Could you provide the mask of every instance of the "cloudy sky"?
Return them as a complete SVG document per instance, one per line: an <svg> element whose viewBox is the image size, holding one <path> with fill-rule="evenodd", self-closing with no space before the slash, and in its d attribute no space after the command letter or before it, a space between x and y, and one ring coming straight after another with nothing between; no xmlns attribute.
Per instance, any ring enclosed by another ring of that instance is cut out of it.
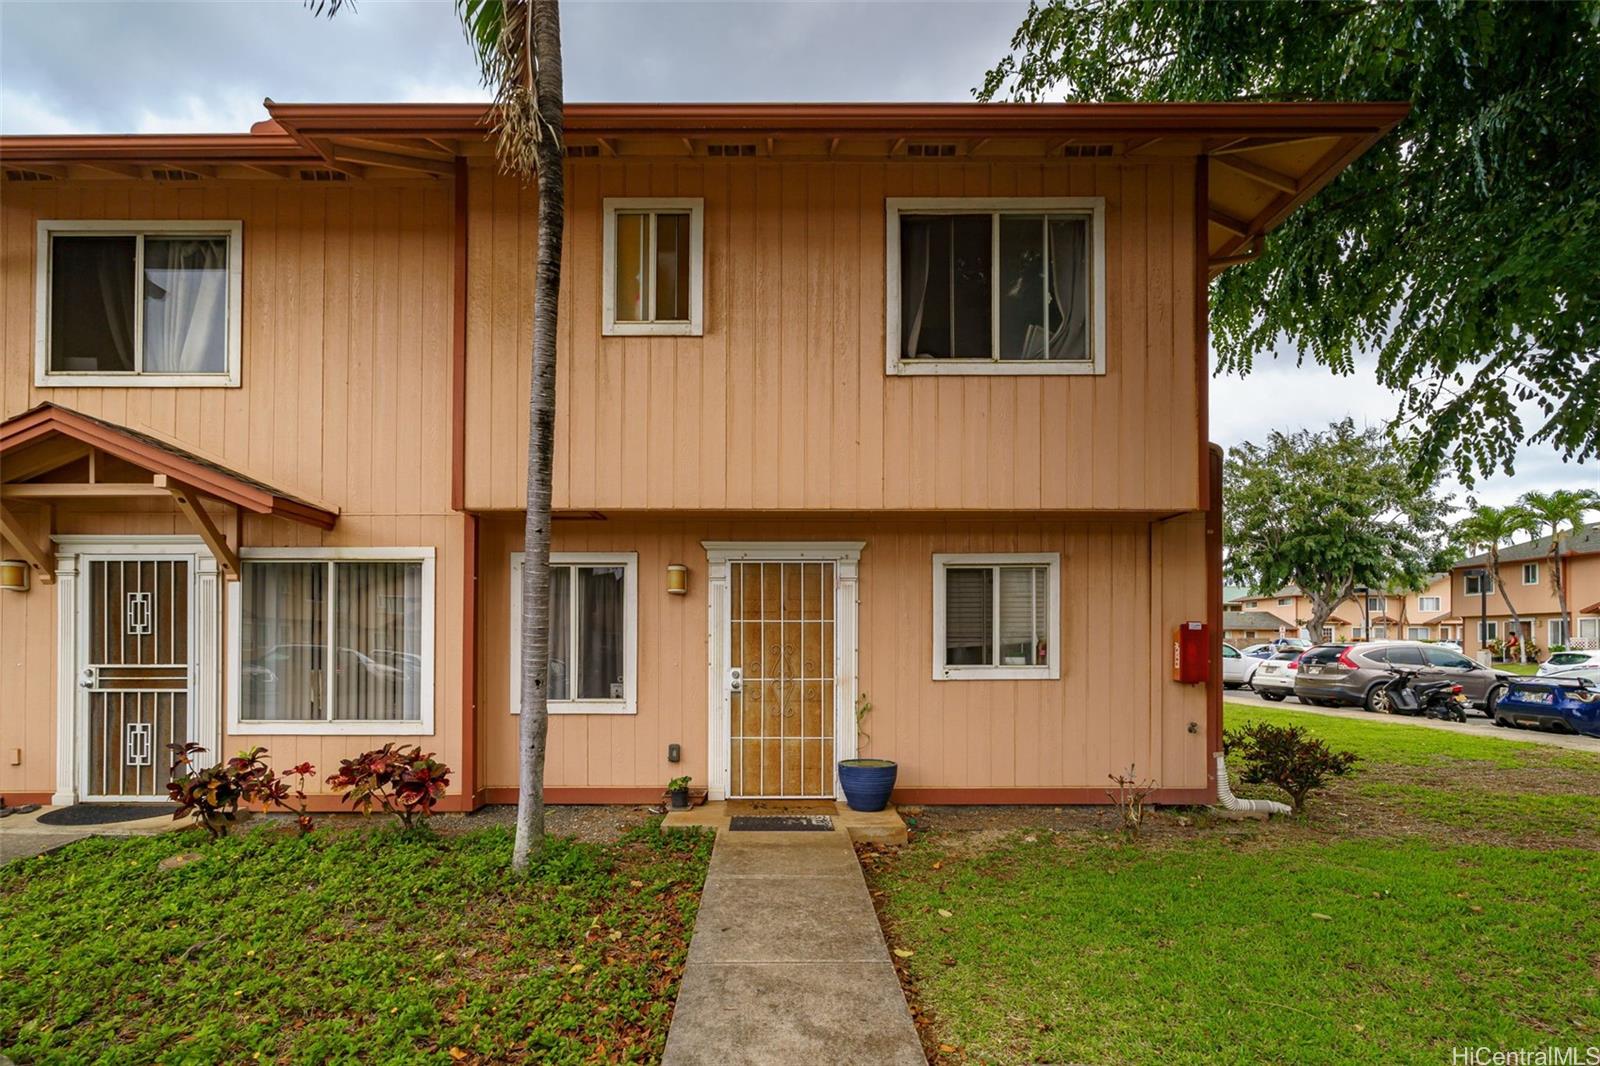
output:
<svg viewBox="0 0 1600 1066"><path fill-rule="evenodd" d="M472 100L485 98L450 2L364 1L332 21L315 19L297 0L169 3L0 0L0 130L6 133L235 131L265 117L260 102ZM983 3L604 3L569 0L562 6L567 97L582 101L965 100L1007 45L1027 6L1018 0ZM1375 425L1393 416L1397 399L1360 373L1343 379L1313 366L1297 368L1291 356L1259 364L1249 378L1217 378L1212 391L1213 437L1224 445L1261 438L1271 429L1322 425L1345 414ZM1529 489L1600 486L1600 469L1566 465L1550 449L1525 448L1517 463L1517 476L1482 482L1473 492L1487 502L1502 503Z"/></svg>

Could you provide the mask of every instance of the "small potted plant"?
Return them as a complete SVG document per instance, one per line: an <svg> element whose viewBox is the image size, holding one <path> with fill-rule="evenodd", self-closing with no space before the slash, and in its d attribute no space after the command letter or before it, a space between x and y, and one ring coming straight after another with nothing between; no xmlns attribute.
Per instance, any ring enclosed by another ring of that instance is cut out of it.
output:
<svg viewBox="0 0 1600 1066"><path fill-rule="evenodd" d="M865 812L882 811L887 805L897 777L897 765L893 760L859 757L838 762L839 781L850 809ZM864 750L871 737L862 727L865 719L872 709L872 704L864 692L857 700L856 709L857 734L860 747Z"/></svg>
<svg viewBox="0 0 1600 1066"><path fill-rule="evenodd" d="M689 792L690 776L680 776L670 780L667 786L671 809L676 810L686 810L690 808Z"/></svg>

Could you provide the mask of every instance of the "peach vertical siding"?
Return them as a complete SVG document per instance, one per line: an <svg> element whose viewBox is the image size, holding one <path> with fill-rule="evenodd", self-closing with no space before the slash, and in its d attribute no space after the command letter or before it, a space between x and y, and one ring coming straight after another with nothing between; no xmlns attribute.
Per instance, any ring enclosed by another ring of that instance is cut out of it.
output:
<svg viewBox="0 0 1600 1066"><path fill-rule="evenodd" d="M1194 169L1191 160L1046 164L968 163L586 162L570 164L561 328L555 497L557 508L615 510L1185 510L1199 506L1199 432L1194 315ZM1102 196L1107 204L1107 374L1081 377L894 377L884 375L885 198L895 196ZM466 501L471 509L502 510L522 507L534 239L533 193L482 166L470 170L470 273ZM614 196L699 196L705 199L705 336L699 337L601 337L602 200Z"/></svg>
<svg viewBox="0 0 1600 1066"><path fill-rule="evenodd" d="M1108 773L1130 767L1170 789L1200 789L1207 783L1204 687L1179 685L1169 679L1171 628L1181 621L1205 619L1204 515L1192 514L1165 521L1025 519L876 520L643 518L556 523L555 551L637 551L639 556L639 710L634 716L556 715L551 720L547 783L552 789L649 789L682 772L706 782L707 664L706 558L702 540L864 540L860 569L860 688L873 700L868 753L898 760L901 789L939 791L1015 789L1089 789L1098 798ZM936 552L1062 552L1062 671L1060 681L932 681L932 555ZM482 781L490 788L513 787L516 780L516 719L508 711L510 629L508 592L509 556L522 545L519 520L485 520L482 540L480 722ZM675 598L664 593L665 566L672 561L690 566L689 595ZM665 760L668 743L683 744L684 762L675 767Z"/></svg>
<svg viewBox="0 0 1600 1066"><path fill-rule="evenodd" d="M465 721L461 709L465 516L450 510L450 378L452 299L452 199L450 182L420 181L315 185L265 180L228 182L55 182L31 187L7 182L0 206L0 415L10 417L46 400L147 433L297 495L340 510L337 526L328 533L276 519L246 518L245 546L336 545L431 547L435 550L435 735L414 739L460 769ZM38 388L33 385L36 221L59 218L210 218L243 220L244 288L242 383L238 388ZM55 588L36 583L30 593L0 595L0 789L35 792L54 790ZM168 505L144 503L111 509L57 508L56 531L106 535L192 532ZM261 742L283 766L306 759L329 771L340 757L388 738L226 735L228 750ZM22 765L11 767L11 748L22 748Z"/></svg>

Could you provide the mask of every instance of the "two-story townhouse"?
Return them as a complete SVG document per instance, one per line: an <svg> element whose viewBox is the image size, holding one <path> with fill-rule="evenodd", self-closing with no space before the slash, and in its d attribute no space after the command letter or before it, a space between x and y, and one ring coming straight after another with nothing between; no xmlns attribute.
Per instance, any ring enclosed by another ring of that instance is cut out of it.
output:
<svg viewBox="0 0 1600 1066"><path fill-rule="evenodd" d="M1464 649L1473 654L1518 632L1518 624L1507 607L1507 598L1521 623L1520 637L1543 650L1560 645L1592 649L1600 648L1600 523L1590 523L1568 538L1558 564L1551 564L1549 537L1536 538L1504 548L1499 553L1498 574L1492 571L1487 553L1465 559L1454 568L1450 576L1464 630ZM1572 629L1562 614L1550 573L1551 565L1561 565Z"/></svg>
<svg viewBox="0 0 1600 1066"><path fill-rule="evenodd" d="M1425 588L1419 591L1361 592L1338 603L1315 639L1329 641L1372 639L1459 640L1461 620L1451 609L1451 575L1433 574ZM1225 602L1225 607L1241 613L1234 617L1224 616L1229 639L1261 640L1281 635L1302 635L1311 638L1308 627L1314 612L1309 597L1296 585L1287 585L1269 596L1240 592Z"/></svg>
<svg viewBox="0 0 1600 1066"><path fill-rule="evenodd" d="M1220 738L1220 453L1207 445L1206 282L1257 253L1262 237L1397 122L1405 105L571 105L556 434L550 800L646 801L679 773L725 797L834 797L836 760L863 751L900 762L900 800L941 802L1102 802L1106 774L1134 765L1171 802L1209 799ZM161 795L167 742L192 738L223 754L260 743L279 765L336 760L389 739L420 743L456 768L449 807L511 799L516 785L516 655L535 216L533 190L497 173L477 105L269 105L271 119L240 135L4 137L0 243L0 493L11 578L0 595L0 789L10 801L136 799ZM1174 631L1187 622L1209 627L1210 682L1174 680ZM1123 669L1104 669L1110 633Z"/></svg>

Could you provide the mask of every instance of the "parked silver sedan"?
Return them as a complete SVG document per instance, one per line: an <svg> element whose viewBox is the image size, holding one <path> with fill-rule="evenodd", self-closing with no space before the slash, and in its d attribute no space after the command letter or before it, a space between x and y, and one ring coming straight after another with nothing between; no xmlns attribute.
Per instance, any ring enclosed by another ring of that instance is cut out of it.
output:
<svg viewBox="0 0 1600 1066"><path fill-rule="evenodd" d="M1325 706L1360 706L1372 712L1388 712L1387 697L1382 683L1392 676L1391 667L1419 672L1424 680L1441 679L1459 683L1471 704L1493 718L1494 705L1513 676L1497 671L1438 645L1412 641L1379 641L1352 644L1319 645L1302 655L1293 690L1301 702Z"/></svg>

